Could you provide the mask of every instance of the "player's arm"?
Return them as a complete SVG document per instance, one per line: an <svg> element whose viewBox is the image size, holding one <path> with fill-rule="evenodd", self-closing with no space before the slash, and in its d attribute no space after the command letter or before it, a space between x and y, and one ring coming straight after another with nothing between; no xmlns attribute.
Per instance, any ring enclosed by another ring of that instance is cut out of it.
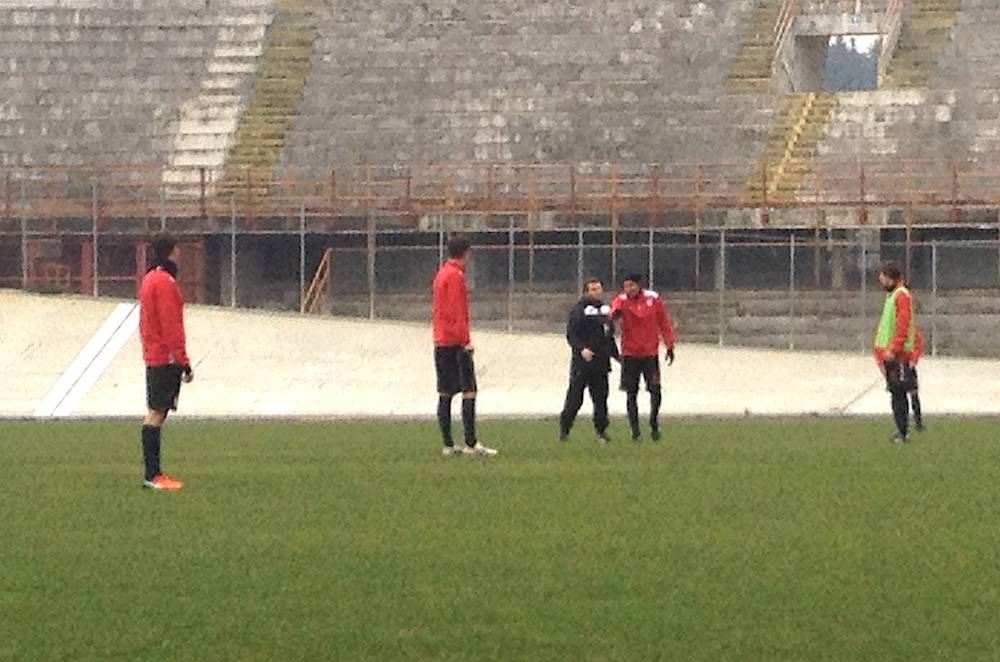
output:
<svg viewBox="0 0 1000 662"><path fill-rule="evenodd" d="M893 357L897 356L903 352L908 335L908 331L912 317L912 298L907 292L900 292L896 299L896 326L895 333L890 343L889 352Z"/></svg>
<svg viewBox="0 0 1000 662"><path fill-rule="evenodd" d="M449 311L452 311L456 334L460 339L460 344L468 350L472 350L470 326L469 300L466 281L462 276L457 274L453 276L451 285L448 289L450 293Z"/></svg>
<svg viewBox="0 0 1000 662"><path fill-rule="evenodd" d="M611 310L608 316L613 320L618 319L622 317L624 313L623 304L623 300L621 296L615 296L611 304Z"/></svg>
<svg viewBox="0 0 1000 662"><path fill-rule="evenodd" d="M674 360L674 353L676 341L676 336L674 327L670 313L666 303L663 299L660 299L660 306L658 306L658 321L660 334L667 349L667 358L668 364L672 364Z"/></svg>
<svg viewBox="0 0 1000 662"><path fill-rule="evenodd" d="M576 305L571 312L567 326L567 339L575 354L578 355L586 361L592 361L594 357L594 348L589 346L583 336L583 328L585 321L584 307L581 305Z"/></svg>
<svg viewBox="0 0 1000 662"><path fill-rule="evenodd" d="M158 287L156 294L157 313L160 321L163 338L174 361L183 367L188 376L192 372L189 358L186 351L186 337L183 316L183 304L179 286L176 282L165 282Z"/></svg>
<svg viewBox="0 0 1000 662"><path fill-rule="evenodd" d="M567 342L574 351L574 353L578 353L586 347L586 345L581 335L581 329L584 315L579 305L575 305L570 312L567 323L566 332Z"/></svg>

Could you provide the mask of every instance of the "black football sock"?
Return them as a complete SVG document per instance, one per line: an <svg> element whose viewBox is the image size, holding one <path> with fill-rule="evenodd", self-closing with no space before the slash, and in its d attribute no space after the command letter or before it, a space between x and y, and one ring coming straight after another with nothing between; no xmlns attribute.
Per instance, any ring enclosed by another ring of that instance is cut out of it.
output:
<svg viewBox="0 0 1000 662"><path fill-rule="evenodd" d="M659 413L662 401L662 393L661 389L657 388L650 392L651 413L650 414L650 426L654 429L659 429Z"/></svg>
<svg viewBox="0 0 1000 662"><path fill-rule="evenodd" d="M464 432L464 439L467 446L471 447L475 446L477 442L476 429L476 400L473 398L463 398L462 405L462 417Z"/></svg>
<svg viewBox="0 0 1000 662"><path fill-rule="evenodd" d="M921 404L918 393L913 392L910 396L915 422L918 427L923 427Z"/></svg>
<svg viewBox="0 0 1000 662"><path fill-rule="evenodd" d="M448 396L440 395L437 413L437 417L443 440L445 446L452 447L454 443L451 426L451 409L452 397Z"/></svg>
<svg viewBox="0 0 1000 662"><path fill-rule="evenodd" d="M160 462L160 452L161 430L159 427L144 425L142 428L142 443L145 477L146 480L151 480L161 473Z"/></svg>
<svg viewBox="0 0 1000 662"><path fill-rule="evenodd" d="M892 395L892 407L897 429L901 437L905 438L908 434L909 416L909 403L906 391L901 390L893 390Z"/></svg>
<svg viewBox="0 0 1000 662"><path fill-rule="evenodd" d="M637 393L628 392L627 397L627 411L629 423L634 437L639 433L639 422Z"/></svg>

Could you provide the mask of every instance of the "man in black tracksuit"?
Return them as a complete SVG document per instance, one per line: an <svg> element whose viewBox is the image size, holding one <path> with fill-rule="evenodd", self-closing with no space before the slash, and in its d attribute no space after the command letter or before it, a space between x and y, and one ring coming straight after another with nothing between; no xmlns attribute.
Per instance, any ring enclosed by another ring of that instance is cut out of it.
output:
<svg viewBox="0 0 1000 662"><path fill-rule="evenodd" d="M610 319L610 307L601 300L603 286L600 280L590 279L585 283L583 297L572 309L567 326L567 340L572 349L572 358L569 385L563 410L560 417L560 441L566 441L583 401L584 390L589 389L594 411L594 423L599 441L606 442L610 440L606 432L609 424L608 406L610 362L612 358L620 359Z"/></svg>

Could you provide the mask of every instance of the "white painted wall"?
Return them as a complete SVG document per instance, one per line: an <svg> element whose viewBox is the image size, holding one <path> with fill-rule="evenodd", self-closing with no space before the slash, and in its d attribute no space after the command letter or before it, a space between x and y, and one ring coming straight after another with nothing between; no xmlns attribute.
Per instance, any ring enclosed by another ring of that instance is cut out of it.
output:
<svg viewBox="0 0 1000 662"><path fill-rule="evenodd" d="M189 350L196 367L196 380L182 391L179 416L433 416L437 404L429 326L237 311L211 307L188 307ZM689 345L680 343L677 364L665 372L664 415L799 414L888 414L888 396L871 358L855 354L788 352ZM118 302L32 295L0 290L3 329L0 344L0 416L31 416L46 394ZM568 349L562 336L474 331L481 392L479 409L483 415L556 415L561 407L568 367ZM928 415L943 413L1000 413L1000 361L925 358L921 366L922 395ZM144 409L144 373L138 340L134 335L75 409L75 415L140 417ZM613 390L611 398L612 412L624 414L624 396Z"/></svg>

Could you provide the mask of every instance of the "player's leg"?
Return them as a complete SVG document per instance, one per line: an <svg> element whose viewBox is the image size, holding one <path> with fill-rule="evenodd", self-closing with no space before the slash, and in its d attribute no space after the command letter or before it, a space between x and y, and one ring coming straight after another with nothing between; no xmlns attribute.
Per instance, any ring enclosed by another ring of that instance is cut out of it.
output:
<svg viewBox="0 0 1000 662"><path fill-rule="evenodd" d="M472 353L463 349L458 353L458 360L460 383L462 394L462 416L465 446L464 452L481 455L488 456L496 455L497 451L480 443L477 436L476 413L477 382L475 374L475 367Z"/></svg>
<svg viewBox="0 0 1000 662"><path fill-rule="evenodd" d="M608 405L609 387L608 373L598 369L591 374L588 387L593 407L593 421L599 441L610 441L607 432L609 425Z"/></svg>
<svg viewBox="0 0 1000 662"><path fill-rule="evenodd" d="M444 446L443 451L444 455L451 455L455 453L454 441L452 433L451 409L453 397L460 389L460 381L455 354L461 348L449 347L435 347L435 365L437 377L437 388L439 396L437 410L437 418Z"/></svg>
<svg viewBox="0 0 1000 662"><path fill-rule="evenodd" d="M660 440L661 436L659 425L659 413L662 401L661 375L658 357L651 357L643 361L643 378L650 396L650 416L649 421L651 429L651 438L655 441Z"/></svg>
<svg viewBox="0 0 1000 662"><path fill-rule="evenodd" d="M909 367L907 378L907 386L909 393L911 407L914 415L915 429L922 432L925 428L923 423L921 402L919 395L919 387L917 367Z"/></svg>
<svg viewBox="0 0 1000 662"><path fill-rule="evenodd" d="M560 417L560 441L566 441L568 437L583 402L583 396L587 383L586 374L571 366L569 383Z"/></svg>
<svg viewBox="0 0 1000 662"><path fill-rule="evenodd" d="M891 396L892 410L898 432L892 438L893 443L902 443L908 441L909 411L909 403L906 385L901 364L897 362L890 362L885 365L887 383Z"/></svg>
<svg viewBox="0 0 1000 662"><path fill-rule="evenodd" d="M163 473L161 466L161 432L169 411L176 408L180 389L182 370L177 366L157 366L147 368L147 413L144 419L141 436L144 467L144 475L143 486L154 489L171 491L181 489L182 484Z"/></svg>
<svg viewBox="0 0 1000 662"><path fill-rule="evenodd" d="M152 482L162 473L160 463L161 430L168 412L149 409L143 421L141 436L144 470L144 485L153 487Z"/></svg>
<svg viewBox="0 0 1000 662"><path fill-rule="evenodd" d="M439 392L439 398L437 410L437 418L442 438L443 444L446 450L454 448L454 441L452 433L451 408L454 394Z"/></svg>
<svg viewBox="0 0 1000 662"><path fill-rule="evenodd" d="M915 429L919 432L923 432L925 428L922 416L922 408L918 390L914 390L910 392L910 404L914 415Z"/></svg>
<svg viewBox="0 0 1000 662"><path fill-rule="evenodd" d="M624 357L622 361L621 384L621 390L626 393L626 404L629 423L633 440L638 441L641 435L639 424L638 405L638 396L641 372L641 359L634 357Z"/></svg>

